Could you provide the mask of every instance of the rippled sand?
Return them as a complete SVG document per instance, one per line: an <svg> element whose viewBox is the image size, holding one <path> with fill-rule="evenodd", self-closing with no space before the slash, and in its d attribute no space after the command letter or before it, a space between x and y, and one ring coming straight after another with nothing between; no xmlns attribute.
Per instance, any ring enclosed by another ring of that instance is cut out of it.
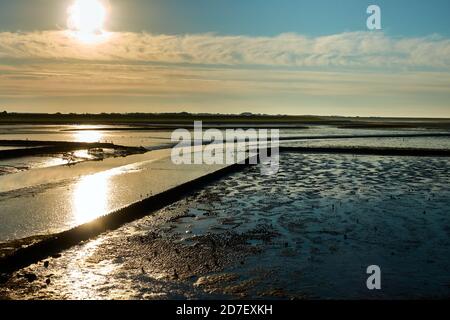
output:
<svg viewBox="0 0 450 320"><path fill-rule="evenodd" d="M266 297L273 298L441 298L450 296L450 175L448 171L450 160L432 158L288 154L282 154L280 172L275 176L261 176L259 167L250 167L213 184L208 188L147 217L100 236L52 258L20 271L10 277L4 276L0 296L12 298L135 299L218 298ZM366 268L374 263L382 269L382 291L374 292L366 290Z"/></svg>

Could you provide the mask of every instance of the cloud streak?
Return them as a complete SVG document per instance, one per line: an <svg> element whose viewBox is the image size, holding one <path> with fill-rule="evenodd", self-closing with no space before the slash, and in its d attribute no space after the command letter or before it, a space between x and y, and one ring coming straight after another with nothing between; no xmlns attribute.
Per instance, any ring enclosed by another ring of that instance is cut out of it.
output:
<svg viewBox="0 0 450 320"><path fill-rule="evenodd" d="M218 94L244 94L256 96L269 93L317 96L386 96L399 94L440 93L447 93L450 85L450 73L430 72L376 73L285 70L270 70L254 68L233 68L154 65L93 63L81 62L41 63L37 64L0 67L0 96L80 96L84 95L159 96L170 97L196 94L204 96Z"/></svg>
<svg viewBox="0 0 450 320"><path fill-rule="evenodd" d="M38 59L61 60L67 59L118 62L136 62L239 66L246 65L297 67L388 68L419 68L450 69L450 39L433 36L421 38L392 38L382 33L374 32L356 32L317 37L308 37L296 34L284 34L273 37L225 36L210 34L175 35L155 35L144 33L109 33L101 43L88 45L82 43L68 31L48 31L44 32L20 33L0 33L0 58L21 59Z"/></svg>

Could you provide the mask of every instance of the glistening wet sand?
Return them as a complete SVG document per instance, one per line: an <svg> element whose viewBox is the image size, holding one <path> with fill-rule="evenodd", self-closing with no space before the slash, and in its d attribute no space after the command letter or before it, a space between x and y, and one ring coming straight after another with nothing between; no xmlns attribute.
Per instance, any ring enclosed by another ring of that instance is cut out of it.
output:
<svg viewBox="0 0 450 320"><path fill-rule="evenodd" d="M170 150L161 150L121 158L112 158L99 162L85 162L72 167L63 167L36 169L26 172L8 175L0 177L0 204L2 208L0 212L0 241L9 241L32 236L62 232L129 205L137 202L191 180L215 171L223 167L222 165L208 166L178 166L172 163L170 156Z"/></svg>
<svg viewBox="0 0 450 320"><path fill-rule="evenodd" d="M450 193L449 158L324 155L288 153L282 155L280 172L274 176L261 176L259 167L251 167L212 184L203 190L152 215L128 224L114 231L105 233L92 240L3 278L2 296L9 298L91 298L96 299L121 298L144 299L241 297L304 298L442 298L450 296L450 219L448 212ZM383 271L383 291L370 293L365 287L366 267L377 263Z"/></svg>

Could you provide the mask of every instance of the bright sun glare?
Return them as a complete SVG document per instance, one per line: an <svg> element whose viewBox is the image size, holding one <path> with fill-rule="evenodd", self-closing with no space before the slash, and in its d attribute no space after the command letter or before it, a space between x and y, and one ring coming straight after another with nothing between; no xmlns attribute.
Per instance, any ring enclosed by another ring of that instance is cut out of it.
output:
<svg viewBox="0 0 450 320"><path fill-rule="evenodd" d="M68 29L72 31L76 34L77 38L84 42L97 42L102 36L104 32L104 26L107 16L107 10L102 2L98 0L75 0L73 4L68 9L68 18L67 23Z"/></svg>

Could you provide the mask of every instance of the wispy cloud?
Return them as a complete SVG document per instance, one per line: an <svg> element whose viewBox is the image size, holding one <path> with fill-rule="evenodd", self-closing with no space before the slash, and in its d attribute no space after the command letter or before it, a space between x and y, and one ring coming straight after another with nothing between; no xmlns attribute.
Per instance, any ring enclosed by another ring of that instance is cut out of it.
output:
<svg viewBox="0 0 450 320"><path fill-rule="evenodd" d="M450 68L450 39L434 36L420 38L392 38L382 33L372 32L353 32L313 38L295 34L284 34L274 37L222 36L211 34L177 35L155 35L144 33L110 33L107 41L93 45L83 44L66 31L49 31L47 32L19 33L0 33L0 57L20 59L68 59L114 61L127 61L224 65L253 65L309 67L334 67L383 68L391 67L414 68Z"/></svg>

